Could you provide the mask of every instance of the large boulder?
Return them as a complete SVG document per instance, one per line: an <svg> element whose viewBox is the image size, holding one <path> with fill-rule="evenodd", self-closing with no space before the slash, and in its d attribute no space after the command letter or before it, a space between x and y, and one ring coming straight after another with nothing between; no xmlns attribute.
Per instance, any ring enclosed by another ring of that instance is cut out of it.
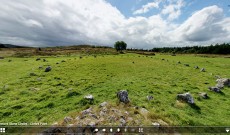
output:
<svg viewBox="0 0 230 135"><path fill-rule="evenodd" d="M222 79L218 79L216 80L217 84L217 85L222 86L226 86L230 87L230 79L226 78L220 78Z"/></svg>
<svg viewBox="0 0 230 135"><path fill-rule="evenodd" d="M121 91L117 92L117 96L120 102L122 102L126 104L129 103L128 92L125 90L119 90Z"/></svg>
<svg viewBox="0 0 230 135"><path fill-rule="evenodd" d="M194 104L194 100L192 96L189 92L182 94L178 94L177 96L177 100L181 100L186 102L190 104Z"/></svg>

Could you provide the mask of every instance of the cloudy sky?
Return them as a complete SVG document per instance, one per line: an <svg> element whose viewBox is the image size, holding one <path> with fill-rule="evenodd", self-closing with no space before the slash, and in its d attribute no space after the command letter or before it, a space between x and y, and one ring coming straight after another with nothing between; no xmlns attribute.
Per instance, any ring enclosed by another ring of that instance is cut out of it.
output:
<svg viewBox="0 0 230 135"><path fill-rule="evenodd" d="M55 46L62 45L85 44L105 45L112 46L117 40L122 40L127 43L129 48L144 48L144 49L157 47L174 46L207 45L217 43L230 42L230 0L1 0L0 9L0 43L5 43L30 46Z"/></svg>

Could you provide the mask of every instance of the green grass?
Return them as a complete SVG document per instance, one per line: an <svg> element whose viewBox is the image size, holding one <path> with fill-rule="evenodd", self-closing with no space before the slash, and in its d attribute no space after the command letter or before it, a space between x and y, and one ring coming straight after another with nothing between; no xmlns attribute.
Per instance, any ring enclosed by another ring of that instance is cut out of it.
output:
<svg viewBox="0 0 230 135"><path fill-rule="evenodd" d="M229 117L230 115L230 88L225 87L222 94L212 92L208 90L208 86L215 86L215 75L219 75L222 77L230 77L229 66L230 68L230 59L218 57L212 58L189 55L179 55L175 56L165 55L148 56L133 54L124 54L120 55L109 55L93 57L94 56L85 56L81 59L77 56L68 56L56 57L52 56L44 58L49 62L36 61L36 57L22 58L8 57L0 61L0 122L47 122L51 124L74 112L78 112L92 105L97 105L103 101L107 101L114 104L117 103L116 92L123 89L128 89L131 105L144 107L150 111L149 119L154 119L159 118L166 119L172 125L230 125ZM195 99L196 106L190 106L185 103L180 103L176 101L176 94L186 92L190 92ZM91 94L95 97L95 101L91 103L86 102L83 98L86 94ZM208 99L199 99L198 92L207 92L210 98ZM153 95L154 99L149 102L145 99L147 95ZM52 72L44 72L46 66L50 65L52 68ZM202 72L198 69L192 67L197 66L206 68L206 72ZM191 67L183 66L187 62ZM43 69L39 69L38 66L43 66ZM7 62L10 58L13 62ZM178 60L182 64L177 64ZM35 75L30 75L30 73L35 73ZM67 62L60 62L64 60ZM56 64L58 62L61 64Z"/></svg>

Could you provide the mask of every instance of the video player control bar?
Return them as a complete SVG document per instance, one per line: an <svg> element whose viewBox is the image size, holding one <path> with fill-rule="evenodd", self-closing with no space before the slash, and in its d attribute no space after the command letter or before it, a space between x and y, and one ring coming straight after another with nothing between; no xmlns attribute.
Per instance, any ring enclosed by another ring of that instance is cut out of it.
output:
<svg viewBox="0 0 230 135"><path fill-rule="evenodd" d="M146 127L87 127L89 126L83 127L74 126L62 127L49 127L47 126L43 127L27 126L29 127L21 126L7 126L9 127L3 126L5 127L0 127L0 133L39 133L43 134L50 133L229 133L230 135L230 127L218 127L198 126L185 126L181 127L177 126L172 126Z"/></svg>

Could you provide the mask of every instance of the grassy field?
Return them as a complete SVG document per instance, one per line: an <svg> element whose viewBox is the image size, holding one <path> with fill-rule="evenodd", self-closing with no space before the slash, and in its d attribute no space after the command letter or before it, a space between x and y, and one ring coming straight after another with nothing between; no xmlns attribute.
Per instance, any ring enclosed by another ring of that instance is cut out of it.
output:
<svg viewBox="0 0 230 135"><path fill-rule="evenodd" d="M97 55L97 57L91 56L84 56L80 59L79 55L62 56L58 57L54 56L41 56L41 61L36 61L37 56L25 58L10 57L0 60L0 122L47 122L50 124L61 120L66 116L85 109L92 105L96 106L105 101L115 105L117 104L116 92L124 89L128 91L132 106L138 106L143 107L150 111L148 117L151 121L160 117L170 125L230 125L229 117L230 115L230 88L225 87L222 93L215 93L208 90L208 86L215 86L216 75L229 78L230 74L229 70L230 64L230 59L221 57L204 57L192 55L180 55L174 56L159 54L155 56L148 56L129 53L117 55ZM179 102L175 99L178 93L190 92L195 100L196 108L184 103ZM92 94L96 100L92 104L85 102L83 97L88 94ZM203 99L199 97L198 92L205 92L209 95L210 99ZM206 69L206 72L200 72L200 69L193 69L194 65ZM147 95L153 95L154 100L150 101L145 100ZM50 72L44 72L45 68L49 65L53 68ZM183 65L189 63L189 67ZM43 63L43 59L48 60ZM177 64L178 60L182 64ZM41 70L38 66L42 66Z"/></svg>

